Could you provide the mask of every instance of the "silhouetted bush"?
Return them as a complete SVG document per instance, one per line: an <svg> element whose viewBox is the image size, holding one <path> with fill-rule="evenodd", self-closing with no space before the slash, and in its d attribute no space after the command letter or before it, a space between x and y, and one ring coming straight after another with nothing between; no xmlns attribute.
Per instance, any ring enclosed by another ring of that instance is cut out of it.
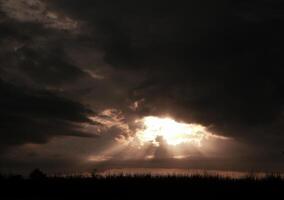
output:
<svg viewBox="0 0 284 200"><path fill-rule="evenodd" d="M36 169L31 172L29 177L31 178L29 179L36 180L41 180L46 179L47 175L44 173L39 169Z"/></svg>

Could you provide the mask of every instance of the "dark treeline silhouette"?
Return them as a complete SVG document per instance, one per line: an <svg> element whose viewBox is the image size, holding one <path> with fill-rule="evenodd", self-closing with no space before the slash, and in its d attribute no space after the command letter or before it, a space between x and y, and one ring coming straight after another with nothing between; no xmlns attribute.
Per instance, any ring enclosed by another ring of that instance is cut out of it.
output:
<svg viewBox="0 0 284 200"><path fill-rule="evenodd" d="M37 180L41 180L46 178L48 176L46 174L39 169L36 169L31 172L29 177L31 178L29 179Z"/></svg>
<svg viewBox="0 0 284 200"><path fill-rule="evenodd" d="M166 176L151 176L150 174L140 175L122 175L100 176L94 171L90 177L78 176L68 176L62 177L48 176L38 169L32 172L28 178L24 178L20 175L7 175L9 176L0 175L0 198L7 199L48 199L52 200L57 199L138 199L192 199L196 198L201 199L233 199L250 198L254 199L264 197L271 199L278 197L281 200L284 196L284 178L279 174L271 174L261 178L257 178L251 174L246 177L237 179L218 176L203 175L181 176L176 176L172 175Z"/></svg>

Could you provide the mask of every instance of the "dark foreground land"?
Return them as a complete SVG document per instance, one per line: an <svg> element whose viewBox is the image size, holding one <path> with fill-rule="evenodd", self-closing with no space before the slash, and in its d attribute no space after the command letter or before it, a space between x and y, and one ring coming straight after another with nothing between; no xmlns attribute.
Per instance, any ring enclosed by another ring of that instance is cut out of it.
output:
<svg viewBox="0 0 284 200"><path fill-rule="evenodd" d="M240 179L224 178L216 176L169 176L153 177L149 175L141 175L137 176L114 176L104 177L96 176L87 178L85 177L69 177L65 178L55 177L40 177L25 179L18 176L10 177L2 177L0 180L0 199L16 199L20 200L27 199L31 200L36 199L40 200L45 199L51 200L58 199L83 199L146 199L223 199L284 199L284 180L279 176L268 176L261 179L257 179L253 177L248 177Z"/></svg>

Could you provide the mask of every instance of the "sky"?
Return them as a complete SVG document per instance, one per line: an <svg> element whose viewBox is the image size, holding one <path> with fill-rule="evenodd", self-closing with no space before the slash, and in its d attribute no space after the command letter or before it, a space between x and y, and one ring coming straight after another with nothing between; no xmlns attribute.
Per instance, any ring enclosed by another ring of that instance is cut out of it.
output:
<svg viewBox="0 0 284 200"><path fill-rule="evenodd" d="M125 167L190 168L233 170L271 170L284 171L284 134L283 49L284 43L282 26L284 21L284 3L280 0L215 0L190 0L184 1L150 0L0 0L0 171L26 171L38 167L51 172L74 171L82 171L97 168Z"/></svg>

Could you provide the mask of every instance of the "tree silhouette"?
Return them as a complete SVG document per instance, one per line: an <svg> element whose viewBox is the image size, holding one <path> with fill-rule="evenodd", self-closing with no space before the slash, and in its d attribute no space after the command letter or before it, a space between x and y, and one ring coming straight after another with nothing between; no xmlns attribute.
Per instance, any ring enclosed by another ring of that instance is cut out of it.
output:
<svg viewBox="0 0 284 200"><path fill-rule="evenodd" d="M98 168L97 170L96 168L92 170L91 174L92 178L94 178L98 177L99 173L98 175Z"/></svg>
<svg viewBox="0 0 284 200"><path fill-rule="evenodd" d="M46 178L47 177L45 173L43 173L40 169L36 169L31 172L29 177L31 178L29 179L37 180L41 180Z"/></svg>

